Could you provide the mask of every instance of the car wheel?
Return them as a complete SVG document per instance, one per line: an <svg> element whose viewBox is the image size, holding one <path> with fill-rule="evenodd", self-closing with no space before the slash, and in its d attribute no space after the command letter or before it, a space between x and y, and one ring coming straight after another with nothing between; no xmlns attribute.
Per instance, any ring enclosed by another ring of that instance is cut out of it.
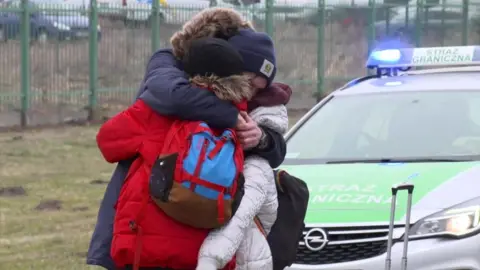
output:
<svg viewBox="0 0 480 270"><path fill-rule="evenodd" d="M38 43L45 44L48 40L48 33L43 29L39 29L36 36L36 40Z"/></svg>

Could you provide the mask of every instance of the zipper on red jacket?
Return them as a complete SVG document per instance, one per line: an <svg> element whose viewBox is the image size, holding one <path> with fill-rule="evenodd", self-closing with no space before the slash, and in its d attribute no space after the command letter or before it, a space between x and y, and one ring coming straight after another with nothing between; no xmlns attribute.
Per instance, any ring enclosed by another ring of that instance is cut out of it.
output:
<svg viewBox="0 0 480 270"><path fill-rule="evenodd" d="M133 266L133 270L139 270L142 248L143 232L141 227L137 225L137 223L133 220L132 219L129 223L130 229L137 234L137 237L135 241L134 258Z"/></svg>
<svg viewBox="0 0 480 270"><path fill-rule="evenodd" d="M141 206L136 218L129 221L129 225L130 229L136 234L134 254L133 270L139 270L140 266L141 257L143 244L143 229L140 224L143 219L149 199L148 188L148 183L146 183L147 187L143 189L143 197Z"/></svg>

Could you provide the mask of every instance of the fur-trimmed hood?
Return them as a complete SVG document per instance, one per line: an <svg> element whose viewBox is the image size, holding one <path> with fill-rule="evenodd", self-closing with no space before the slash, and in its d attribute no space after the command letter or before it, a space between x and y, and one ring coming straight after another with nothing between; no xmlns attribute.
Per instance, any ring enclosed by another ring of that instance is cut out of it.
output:
<svg viewBox="0 0 480 270"><path fill-rule="evenodd" d="M241 29L254 29L253 25L248 21L239 13L233 9L216 7L214 8L208 8L198 13L183 25L182 29L173 34L172 38L170 40L175 57L182 60L192 40L198 39L204 37L214 37L227 39L233 36Z"/></svg>
<svg viewBox="0 0 480 270"><path fill-rule="evenodd" d="M251 78L247 75L234 75L226 77L220 77L213 75L209 76L196 76L191 78L191 82L196 85L202 88L208 89L214 93L219 98L223 100L231 101L237 103L247 100L247 101L251 99L253 95L253 92L250 83Z"/></svg>

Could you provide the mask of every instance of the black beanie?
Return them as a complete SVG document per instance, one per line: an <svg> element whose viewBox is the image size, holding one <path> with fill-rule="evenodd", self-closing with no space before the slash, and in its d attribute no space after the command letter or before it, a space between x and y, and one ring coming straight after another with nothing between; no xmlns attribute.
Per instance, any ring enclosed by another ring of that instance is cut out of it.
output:
<svg viewBox="0 0 480 270"><path fill-rule="evenodd" d="M266 33L256 32L251 29L242 29L234 36L229 39L229 43L233 45L233 47L239 51L243 58L245 64L244 67L244 71L252 72L267 79L267 86L271 84L276 74L276 63L274 46L271 38Z"/></svg>
<svg viewBox="0 0 480 270"><path fill-rule="evenodd" d="M186 73L193 77L197 75L202 76L215 75L221 77L227 77L233 75L240 75L244 70L244 62L242 57L238 51L226 40L217 38L202 38L192 41L190 46L183 59L184 69Z"/></svg>

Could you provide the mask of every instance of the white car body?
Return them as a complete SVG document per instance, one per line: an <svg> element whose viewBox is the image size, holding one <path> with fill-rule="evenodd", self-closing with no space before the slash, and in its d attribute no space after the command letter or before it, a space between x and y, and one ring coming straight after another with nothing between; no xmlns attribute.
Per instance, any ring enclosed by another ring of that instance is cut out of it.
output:
<svg viewBox="0 0 480 270"><path fill-rule="evenodd" d="M296 262L286 269L291 270L381 270L385 269L387 235L389 230L387 222L367 222L333 223L307 223L298 249ZM480 75L480 69L477 65L472 67L454 67L408 71L396 77L384 76L365 80L333 92L331 95L368 95L385 91L399 92L432 91L456 91L460 89L478 92L480 88L474 83ZM408 270L480 270L480 234L471 233L461 237L447 237L422 235L418 237L411 233L408 249ZM441 209L444 211L456 207L462 207L462 203L478 197L478 189L472 189L480 174L480 166L473 166L472 168L453 176L451 182L439 185L429 191L426 196L422 198L422 203L414 204L411 216L411 225L430 218ZM402 238L405 232L405 216L396 225L392 233L393 241L391 263L391 270L400 270L403 252L403 242ZM289 138L308 121L310 117L329 100L328 96L303 117L289 132L286 136L287 148L289 147ZM330 209L325 212L334 216L341 216L359 210L356 203L343 208ZM325 232L324 236L309 236L312 229ZM376 212L377 208L371 208L371 213ZM311 245L315 245L319 249L314 249ZM393 82L402 84L386 84ZM354 258L356 254L360 256Z"/></svg>

